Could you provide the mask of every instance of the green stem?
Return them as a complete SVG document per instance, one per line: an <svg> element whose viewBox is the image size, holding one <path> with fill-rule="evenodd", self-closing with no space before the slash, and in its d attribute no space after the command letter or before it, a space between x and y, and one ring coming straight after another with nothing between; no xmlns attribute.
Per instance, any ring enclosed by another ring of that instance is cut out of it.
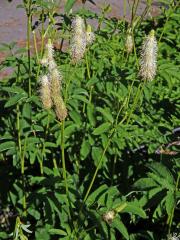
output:
<svg viewBox="0 0 180 240"><path fill-rule="evenodd" d="M135 45L134 32L132 36L133 36L133 42L134 44L133 45L134 53L136 61L137 68L139 69L139 63L137 55L136 44Z"/></svg>
<svg viewBox="0 0 180 240"><path fill-rule="evenodd" d="M88 79L92 78L91 77L90 74L90 70L88 61L87 52L86 52L85 56L86 66ZM92 93L92 89L91 87L90 92L89 102L91 102ZM85 107L86 105L84 101L83 108L83 114L85 111Z"/></svg>
<svg viewBox="0 0 180 240"><path fill-rule="evenodd" d="M26 10L27 16L27 45L28 61L28 67L29 83L29 96L31 96L31 58L30 43L31 27L31 21L32 15L31 10L32 0L29 0L28 3Z"/></svg>
<svg viewBox="0 0 180 240"><path fill-rule="evenodd" d="M86 63L87 73L89 80L90 78L90 71L88 59L87 53L86 51L85 57Z"/></svg>
<svg viewBox="0 0 180 240"><path fill-rule="evenodd" d="M65 154L65 149L64 145L65 137L64 139L65 135L64 137L65 120L64 119L61 123L61 156L62 162L63 174L63 178L65 182L66 193L68 196L68 189L67 176L66 169Z"/></svg>
<svg viewBox="0 0 180 240"><path fill-rule="evenodd" d="M17 105L17 125L18 139L19 154L19 156L21 160L22 152L21 141L20 130L21 132L20 127L20 116L19 105ZM22 163L21 161L21 165L22 167Z"/></svg>
<svg viewBox="0 0 180 240"><path fill-rule="evenodd" d="M133 26L133 23L136 15L138 4L139 6L139 0L134 0L133 3L132 11L131 16L131 26Z"/></svg>
<svg viewBox="0 0 180 240"><path fill-rule="evenodd" d="M88 197L90 192L93 185L99 169L102 164L103 160L103 159L108 148L116 131L117 126L121 125L125 120L127 118L126 114L123 119L120 121L118 125L111 130L111 133L109 137L108 136L108 140L102 154L100 158L97 166L91 181L87 191L83 200L83 203L85 203ZM82 207L81 208L82 210Z"/></svg>
<svg viewBox="0 0 180 240"><path fill-rule="evenodd" d="M128 104L129 104L132 91L135 80L135 78L134 78L130 86L130 89L128 85L129 90L128 92L127 105L126 103L127 106L127 110L129 106Z"/></svg>
<svg viewBox="0 0 180 240"><path fill-rule="evenodd" d="M61 156L62 162L63 174L63 178L65 182L66 193L69 199L69 193L68 189L67 176L66 166L65 155L65 136L64 132L65 128L65 121L64 119L61 123ZM66 85L64 100L65 104L67 103L68 95L68 90L70 82L70 77Z"/></svg>
<svg viewBox="0 0 180 240"><path fill-rule="evenodd" d="M27 136L26 135L24 146L23 153L22 150L21 136L20 121L20 114L19 105L17 105L17 125L18 139L19 155L19 156L21 163L21 173L22 177L23 193L22 203L23 211L24 215L26 216L27 212L26 214L26 200L25 183L24 166L24 159L25 155L26 145Z"/></svg>
<svg viewBox="0 0 180 240"><path fill-rule="evenodd" d="M44 9L42 9L41 13L42 17L41 32L41 44L40 55L40 59L42 59L44 50L44 41L45 37L44 28ZM40 71L41 65L39 61L38 65L37 74L36 75L36 79L38 79Z"/></svg>
<svg viewBox="0 0 180 240"><path fill-rule="evenodd" d="M141 84L140 83L134 100L132 108L128 116L127 114L126 114L121 121L117 124L117 123L119 116L120 113L122 109L122 106L120 109L117 115L116 120L116 124L114 128L113 128L111 133L108 139L108 141L100 158L99 162L97 166L94 174L87 191L83 200L84 204L85 203L93 185L99 169L102 163L103 159L104 156L107 150L114 135L116 131L117 127L119 127L127 118L127 124L129 123L131 116L135 108L136 108L139 97L141 86ZM124 105L127 103L125 102L123 105Z"/></svg>
<svg viewBox="0 0 180 240"><path fill-rule="evenodd" d="M39 63L39 56L37 46L36 33L35 31L31 32L33 33L33 37L34 47L36 55L36 59L38 65Z"/></svg>
<svg viewBox="0 0 180 240"><path fill-rule="evenodd" d="M126 97L124 101L123 102L123 103L119 109L118 113L116 117L115 124L115 129L118 125L118 122L119 116L122 110L127 104L126 101L127 103L127 98ZM112 187L114 180L115 167L117 159L117 153L115 149L115 153L112 169L112 173L111 184ZM126 114L125 116L127 116Z"/></svg>
<svg viewBox="0 0 180 240"><path fill-rule="evenodd" d="M133 102L133 105L130 112L128 116L127 123L128 124L131 118L131 116L136 108L139 98L139 96L140 96L143 89L143 85L141 82L138 87L137 92L135 98Z"/></svg>
<svg viewBox="0 0 180 240"><path fill-rule="evenodd" d="M44 48L44 34L45 30L43 29L45 29L44 24L44 10L43 8L41 14L42 12L42 19L41 32L41 57L42 59Z"/></svg>
<svg viewBox="0 0 180 240"><path fill-rule="evenodd" d="M109 145L111 141L111 138L112 134L109 138L107 143L104 149L99 161L95 171L92 179L89 186L84 198L83 201L85 203L88 197L90 192L93 185L99 169L101 165L107 149L108 149Z"/></svg>
<svg viewBox="0 0 180 240"><path fill-rule="evenodd" d="M27 211L26 196L26 192L25 179L25 175L24 173L25 169L24 171L25 162L25 158L26 146L28 135L29 134L26 134L25 139L23 151L21 161L21 171L23 179L23 210L24 216L27 216Z"/></svg>
<svg viewBox="0 0 180 240"><path fill-rule="evenodd" d="M15 233L19 232L21 222L19 217L17 216L14 230L13 235L13 240L17 239L16 236L17 234Z"/></svg>
<svg viewBox="0 0 180 240"><path fill-rule="evenodd" d="M174 216L174 210L175 212L176 203L173 207L171 214L168 220L169 220L168 223L169 221L168 234L170 234L171 230L171 228ZM180 178L180 173L179 171L178 175L175 188L175 197L176 199L176 195L178 191Z"/></svg>

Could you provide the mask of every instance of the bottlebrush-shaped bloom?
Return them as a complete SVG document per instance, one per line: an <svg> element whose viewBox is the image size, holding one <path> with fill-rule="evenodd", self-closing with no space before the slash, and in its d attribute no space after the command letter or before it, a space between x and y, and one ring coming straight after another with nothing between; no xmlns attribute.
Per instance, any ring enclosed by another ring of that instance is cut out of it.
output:
<svg viewBox="0 0 180 240"><path fill-rule="evenodd" d="M51 97L53 105L54 105L55 111L57 118L61 121L65 119L67 115L67 110L65 104L61 95L62 81L62 76L57 67L57 65L54 58L54 51L53 46L50 39L46 45L45 53L43 58L42 60L42 64L47 67L48 73L48 79L49 83L48 84L50 97ZM41 95L44 96L42 89L41 91Z"/></svg>
<svg viewBox="0 0 180 240"><path fill-rule="evenodd" d="M82 59L84 55L86 48L86 34L84 21L80 16L76 16L72 23L72 38L71 42L70 51L72 59L73 62L75 63Z"/></svg>
<svg viewBox="0 0 180 240"><path fill-rule="evenodd" d="M43 105L45 109L50 109L52 106L51 91L50 83L49 78L47 75L43 75L40 79L40 97Z"/></svg>
<svg viewBox="0 0 180 240"><path fill-rule="evenodd" d="M157 42L154 34L154 30L152 30L149 34L144 40L141 52L140 67L140 71L139 73L143 80L153 80L156 74L157 64L157 50L158 50L157 46Z"/></svg>
<svg viewBox="0 0 180 240"><path fill-rule="evenodd" d="M49 40L48 38L48 43L46 44L47 56L47 57L50 62L53 58L54 61L54 49L53 45L50 38Z"/></svg>
<svg viewBox="0 0 180 240"><path fill-rule="evenodd" d="M56 69L58 68L54 68L51 72L50 74L51 78L51 94L54 105L57 118L61 121L65 119L67 115L67 110L65 104L61 95L61 88L62 76L58 70Z"/></svg>

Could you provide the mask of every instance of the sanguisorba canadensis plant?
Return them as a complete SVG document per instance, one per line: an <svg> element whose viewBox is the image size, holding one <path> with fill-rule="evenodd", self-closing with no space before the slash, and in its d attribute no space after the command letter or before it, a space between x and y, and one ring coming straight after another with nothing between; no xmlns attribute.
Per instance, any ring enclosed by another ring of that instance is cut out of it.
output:
<svg viewBox="0 0 180 240"><path fill-rule="evenodd" d="M179 99L179 39L178 30L180 9L171 11L166 8L166 14L157 18L156 35L159 42L158 59L158 71L155 72L156 48L151 48L156 41L153 33L146 37L142 50L141 60L143 60L141 70L142 82L137 77L137 68L138 62L136 51L140 47L144 33L147 29L151 29L153 24L151 20L141 22L141 28L133 29L134 47L134 53L128 54L126 59L124 52L124 41L128 26L124 21L101 17L97 19L102 23L96 33L96 38L92 45L88 45L91 39L91 29L85 27L83 19L96 18L95 14L82 10L77 13L82 16L80 21L83 25L83 40L77 41L79 34L70 44L77 42L79 46L70 57L67 51L55 51L50 40L45 47L45 52L37 75L37 67L35 59L31 57L31 76L28 71L28 58L19 52L9 57L1 65L15 67L11 78L0 81L1 88L0 99L1 108L0 131L0 239L10 239L9 233L14 229L14 238L20 239L27 237L34 240L49 240L53 239L70 240L108 240L123 239L130 240L149 239L153 240L166 239L168 234L178 233L180 195L179 190L179 182L180 178L178 153ZM33 1L33 5L43 3L41 21L49 16L63 22L56 24L64 28L58 30L53 23L54 30L60 38L69 38L71 33L71 15L63 15L49 14L49 1ZM44 38L56 39L48 27L44 32ZM41 75L40 80L40 92L36 88L36 77L40 71ZM28 84L29 76L31 81L32 94L28 94ZM13 54L15 49L12 44L5 48ZM68 106L68 117L64 120L67 114L66 106ZM70 61L75 55L74 64ZM156 76L157 81L151 81ZM63 92L63 82L66 88ZM83 43L85 39L86 51ZM80 61L85 55L85 60ZM45 23L42 29L47 27ZM83 49L82 54L78 52ZM55 115L52 110L54 106Z"/></svg>

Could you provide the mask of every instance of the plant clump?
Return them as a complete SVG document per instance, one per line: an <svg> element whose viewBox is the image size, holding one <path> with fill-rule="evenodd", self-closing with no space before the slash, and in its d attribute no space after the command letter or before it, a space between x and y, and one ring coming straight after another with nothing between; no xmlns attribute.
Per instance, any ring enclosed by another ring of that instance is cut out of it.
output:
<svg viewBox="0 0 180 240"><path fill-rule="evenodd" d="M38 27L35 23L33 38L36 54L32 55L31 40L27 46L27 52L17 51L14 43L0 46L0 52L6 49L7 56L0 69L11 66L13 74L0 81L1 86L0 101L1 105L0 140L0 239L26 240L57 239L112 240L117 239L130 240L149 239L153 240L179 238L178 234L180 193L180 168L178 155L180 143L179 135L180 131L179 84L179 37L177 29L180 24L180 9L174 1L158 16L148 19L149 3L141 16L137 16L136 9L138 4L133 3L130 23L124 19L109 18L109 5L102 10L102 14L90 13L85 7L85 2L83 8L76 11L76 16L70 9L75 1L67 0L64 15L54 3L60 1L23 1L27 7L29 31L31 31L31 20L39 18ZM143 40L144 32L153 27L156 22L156 38L153 30ZM35 30L41 33L41 46L35 42L36 37ZM56 50L52 44L60 40L60 50ZM70 41L71 57L66 47L66 41ZM158 72L157 68L157 42L158 38ZM91 29L90 22L97 23ZM39 85L37 90L37 78Z"/></svg>

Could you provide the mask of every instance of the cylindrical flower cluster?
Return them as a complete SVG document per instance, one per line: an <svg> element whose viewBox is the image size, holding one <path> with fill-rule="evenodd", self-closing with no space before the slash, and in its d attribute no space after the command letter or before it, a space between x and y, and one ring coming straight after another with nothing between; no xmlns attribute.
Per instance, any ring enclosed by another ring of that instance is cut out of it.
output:
<svg viewBox="0 0 180 240"><path fill-rule="evenodd" d="M44 107L47 106L47 100L46 98L49 97L48 98L52 99L50 104L48 106L51 106L47 108L51 107L53 102L57 118L62 121L66 118L67 114L67 110L65 104L61 95L62 81L62 76L57 67L57 65L54 59L54 53L53 46L50 39L46 45L46 48L45 55L41 62L42 64L48 68L48 76L46 80L47 84L43 83L41 84L41 88L40 93L41 91L41 97ZM47 96L47 92L48 92L48 96ZM42 82L42 78L41 81Z"/></svg>
<svg viewBox="0 0 180 240"><path fill-rule="evenodd" d="M72 37L70 49L71 51L71 56L74 63L75 63L82 59L84 55L86 48L86 36L85 25L84 21L80 16L76 16L72 23Z"/></svg>
<svg viewBox="0 0 180 240"><path fill-rule="evenodd" d="M55 68L51 70L51 92L54 105L57 118L60 120L64 120L66 118L67 114L67 110L64 102L62 97L60 93L62 86L61 84L62 80L62 76L58 70L56 69L58 68Z"/></svg>
<svg viewBox="0 0 180 240"><path fill-rule="evenodd" d="M149 34L144 40L141 52L140 67L140 71L139 73L143 80L153 80L156 74L157 64L157 42L155 37L154 30L152 30Z"/></svg>
<svg viewBox="0 0 180 240"><path fill-rule="evenodd" d="M95 39L95 35L92 31L91 26L88 24L86 28L85 24L84 19L79 16L76 16L73 21L72 24L72 36L70 48L70 52L73 64L74 63L76 63L80 61L84 56L86 49L87 46L92 44L93 43Z"/></svg>
<svg viewBox="0 0 180 240"><path fill-rule="evenodd" d="M40 90L40 95L42 103L45 109L50 109L52 106L52 101L51 97L50 84L49 77L47 75L43 75L40 80L40 85L41 83Z"/></svg>

